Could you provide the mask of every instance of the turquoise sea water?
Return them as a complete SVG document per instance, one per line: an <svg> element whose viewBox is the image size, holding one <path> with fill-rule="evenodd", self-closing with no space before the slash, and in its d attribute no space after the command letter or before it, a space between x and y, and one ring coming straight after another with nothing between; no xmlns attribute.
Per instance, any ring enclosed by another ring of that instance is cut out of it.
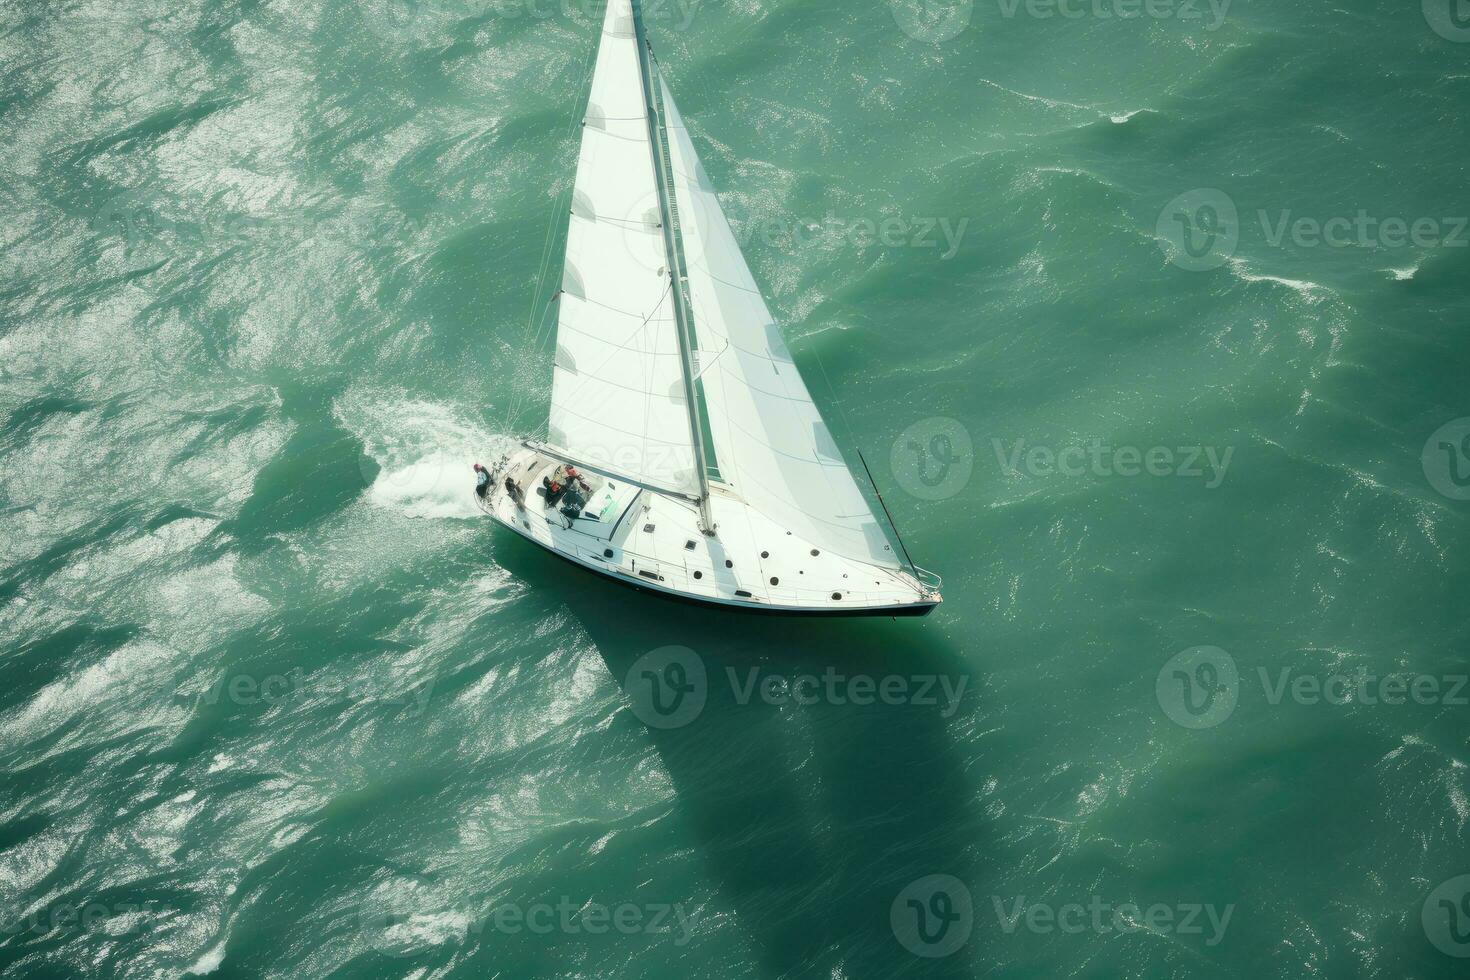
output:
<svg viewBox="0 0 1470 980"><path fill-rule="evenodd" d="M944 574L946 604L926 621L766 621L666 604L587 577L478 520L468 470L544 422L551 354L535 338L548 226L560 234L599 5L472 0L338 2L0 0L0 969L5 977L1281 977L1463 977L1470 945L1470 651L1470 228L1470 25L1462 2L1050 4L669 0L648 16L656 51L798 362L851 459L861 449L917 561Z"/></svg>

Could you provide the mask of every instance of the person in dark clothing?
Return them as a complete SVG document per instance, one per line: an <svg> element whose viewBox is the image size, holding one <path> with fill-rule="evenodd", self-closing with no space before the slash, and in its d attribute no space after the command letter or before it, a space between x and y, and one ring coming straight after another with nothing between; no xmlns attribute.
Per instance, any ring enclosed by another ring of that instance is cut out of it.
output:
<svg viewBox="0 0 1470 980"><path fill-rule="evenodd" d="M580 485L572 485L566 491L563 497L561 513L570 520L575 520L580 517L588 501L580 489Z"/></svg>
<svg viewBox="0 0 1470 980"><path fill-rule="evenodd" d="M548 477L543 477L543 486L545 489L545 500L547 508L553 508L566 492L566 488L563 484Z"/></svg>
<svg viewBox="0 0 1470 980"><path fill-rule="evenodd" d="M511 476L507 475L504 485L506 492L519 509L524 510L524 495L520 487Z"/></svg>
<svg viewBox="0 0 1470 980"><path fill-rule="evenodd" d="M480 463L475 463L474 467L477 482L476 487L476 493L482 499L486 498L491 480L491 474Z"/></svg>

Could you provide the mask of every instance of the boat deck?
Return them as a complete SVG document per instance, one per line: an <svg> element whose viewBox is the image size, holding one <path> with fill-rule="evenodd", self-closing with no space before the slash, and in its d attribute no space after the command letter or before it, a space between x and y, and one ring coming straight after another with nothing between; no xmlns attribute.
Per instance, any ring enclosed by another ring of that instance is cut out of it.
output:
<svg viewBox="0 0 1470 980"><path fill-rule="evenodd" d="M526 448L514 454L501 469L480 505L492 518L539 545L599 573L651 591L724 606L790 613L924 615L942 600L911 575L827 553L774 524L733 495L714 487L710 501L719 532L713 538L700 533L698 508L693 503L599 477L593 500L601 503L595 518L571 521L556 508L546 508L540 480L561 464ZM504 486L507 472L524 489L524 508L518 506Z"/></svg>

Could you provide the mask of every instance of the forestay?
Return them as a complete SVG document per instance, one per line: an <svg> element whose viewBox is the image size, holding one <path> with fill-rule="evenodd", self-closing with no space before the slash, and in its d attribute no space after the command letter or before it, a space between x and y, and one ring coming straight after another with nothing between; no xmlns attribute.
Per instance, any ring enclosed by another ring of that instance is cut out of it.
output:
<svg viewBox="0 0 1470 980"><path fill-rule="evenodd" d="M683 377L644 94L630 0L609 0L586 114L571 210L559 315L548 441L572 458L651 486L687 495L700 493Z"/></svg>
<svg viewBox="0 0 1470 980"><path fill-rule="evenodd" d="M747 264L693 145L666 83L660 80L683 248L700 351L701 376L716 464L722 479L755 509L821 548L851 558L895 569L901 567L891 546L854 479L800 375Z"/></svg>

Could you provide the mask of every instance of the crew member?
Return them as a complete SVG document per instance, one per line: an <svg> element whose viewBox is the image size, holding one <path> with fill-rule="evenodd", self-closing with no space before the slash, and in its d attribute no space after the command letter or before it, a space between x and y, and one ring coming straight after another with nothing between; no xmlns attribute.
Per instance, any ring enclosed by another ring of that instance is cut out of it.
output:
<svg viewBox="0 0 1470 980"><path fill-rule="evenodd" d="M545 501L548 508L554 507L562 497L566 491L565 485L558 481L549 477L543 477L543 487L545 490Z"/></svg>
<svg viewBox="0 0 1470 980"><path fill-rule="evenodd" d="M578 471L575 466L568 465L566 471L566 475L569 482L579 488L581 492L584 496L590 496L591 492L591 487Z"/></svg>

